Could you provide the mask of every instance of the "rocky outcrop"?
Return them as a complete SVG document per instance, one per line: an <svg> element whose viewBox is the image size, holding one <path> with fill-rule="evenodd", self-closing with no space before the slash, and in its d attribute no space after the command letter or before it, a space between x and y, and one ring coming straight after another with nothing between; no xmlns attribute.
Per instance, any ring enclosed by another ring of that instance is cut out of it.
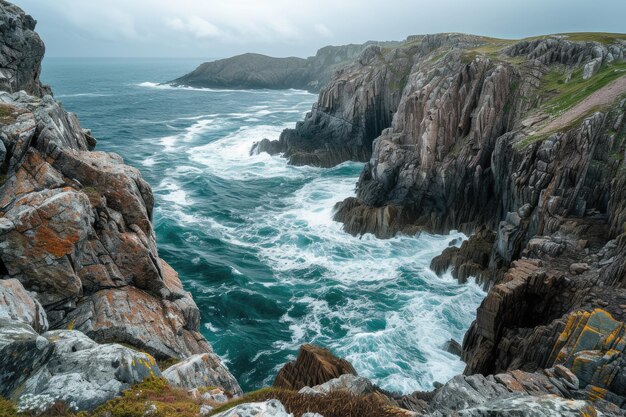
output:
<svg viewBox="0 0 626 417"><path fill-rule="evenodd" d="M170 385L174 387L184 388L189 390L198 389L205 387L221 387L232 396L237 397L243 395L243 393L237 382L230 375L222 363L213 355L202 354L192 356L170 367L163 372L163 377L167 379Z"/></svg>
<svg viewBox="0 0 626 417"><path fill-rule="evenodd" d="M77 331L60 330L47 332L39 335L29 325L13 321L9 322L3 321L0 325L0 364L3 371L0 377L0 395L16 400L20 409L24 411L44 411L58 402L63 402L74 410L90 410L110 399L119 395L133 384L142 381L148 377L160 376L160 372L154 359L150 356L116 344L100 345Z"/></svg>
<svg viewBox="0 0 626 417"><path fill-rule="evenodd" d="M262 416L271 417L294 417L293 414L287 412L282 404L277 400L268 400L270 401L255 403L247 403L236 406L227 411L218 414L214 414L215 417L258 417Z"/></svg>
<svg viewBox="0 0 626 417"><path fill-rule="evenodd" d="M74 402L78 408L89 408L119 393L131 384L158 372L150 355L159 359L182 358L197 354L204 355L212 365L215 381L226 382L231 390L239 390L238 385L198 330L200 313L190 294L184 290L176 272L159 257L151 220L154 201L151 189L137 169L125 165L122 158L116 154L92 151L97 143L88 130L82 129L76 116L65 111L41 86L38 77L44 47L34 31L34 20L15 7L0 0L0 23L2 56L0 62L0 105L0 140L3 156L0 160L0 317L4 320L0 332L6 332L8 349L20 357L15 363L14 378L0 382L4 395L19 388L21 394ZM109 343L125 343L148 353L141 353ZM59 333L60 329L72 329L83 333ZM48 327L54 330L40 336ZM72 344L71 352L64 346Z"/></svg>
<svg viewBox="0 0 626 417"><path fill-rule="evenodd" d="M299 89L317 92L329 81L334 71L349 63L370 45L395 45L395 42L370 42L363 44L355 44L340 46L328 46L317 51L316 55L306 59L294 57L284 58L278 58L252 53L248 53L225 59L204 63L190 73L170 82L177 86L188 86L202 88L259 89Z"/></svg>
<svg viewBox="0 0 626 417"><path fill-rule="evenodd" d="M5 279L0 281L0 320L21 322L30 325L36 332L43 332L47 330L49 326L45 312L40 303L33 297L31 293L27 292L19 281L15 279Z"/></svg>
<svg viewBox="0 0 626 417"><path fill-rule="evenodd" d="M457 229L473 236L459 247L450 247L431 264L438 274L450 270L460 282L474 276L489 292L462 344L467 374L493 375L518 370L534 373L562 364L576 373L582 384L572 399L607 400L607 407L622 407L621 368L622 354L619 325L624 320L626 264L625 260L626 184L624 179L626 140L623 70L626 45L620 37L607 35L600 43L591 35L578 34L519 41L502 41L458 35L441 35L418 38L401 54L410 64L397 101L391 100L392 120L372 142L372 154L359 179L356 196L337 204L335 217L351 234L373 233L380 237L391 237L397 233L444 232ZM315 116L316 108L293 131L286 131L278 142L261 142L258 149L284 153L292 162L326 166L350 159L343 150L354 144L351 130L341 130ZM367 50L368 66L354 64L339 72L320 95L320 102L336 103L333 112L345 126L363 121L364 105L350 114L342 106L363 91L376 88L377 98L397 92L382 74L387 60ZM566 330L589 338L592 352L578 351L567 360L555 361L563 339L571 340L562 335ZM598 307L612 316L601 332L592 319L591 332L571 330L572 320L594 315ZM491 400L459 415L487 415L495 410ZM519 413L531 406L525 398L513 401L506 412ZM365 79L358 89L341 90L340 86L352 84ZM553 412L564 403L559 399L547 406ZM582 413L587 405L578 403L579 409L566 411Z"/></svg>
<svg viewBox="0 0 626 417"><path fill-rule="evenodd" d="M461 247L452 246L444 250L441 255L434 258L431 262L431 269L435 272L440 275L451 269L452 276L457 279L460 283L466 283L468 278L473 277L485 287L491 286L489 266L491 255L496 237L495 233L487 229L481 229L467 240L462 242Z"/></svg>
<svg viewBox="0 0 626 417"><path fill-rule="evenodd" d="M311 387L305 387L299 390L299 394L312 395L325 395L332 392L341 391L348 392L354 395L362 395L369 394L375 391L375 387L369 379L350 374L345 374L322 384Z"/></svg>
<svg viewBox="0 0 626 417"><path fill-rule="evenodd" d="M40 83L39 77L41 70L41 62L45 49L44 44L38 35L34 31L36 22L30 15L26 15L21 9L4 0L0 0L0 91L16 92L22 90L36 96L42 96L50 93L50 89Z"/></svg>
<svg viewBox="0 0 626 417"><path fill-rule="evenodd" d="M615 126L624 124L620 103L606 103L608 109L601 113L577 115L578 121L564 131L532 136L550 119L552 112L574 99L569 90L555 93L548 89L546 78L562 73L563 80L578 67L561 69L572 61L584 63L587 55L566 55L549 66L529 56L498 54L497 45L470 49L458 48L440 49L417 61L413 67L391 126L374 143L373 155L359 179L356 201L351 198L338 207L337 219L346 223L346 230L353 233L371 232L384 237L417 226L436 232L458 229L471 232L483 224L494 230L500 221L508 219L513 228L526 224L540 225L537 218L548 214L547 204L540 207L540 201L564 201L558 215L594 208L604 213L609 199L606 189L593 189L592 180L608 186L617 175L615 160L622 146L615 141ZM598 48L607 56L623 56L624 47L619 44L608 46L587 43L581 50L588 51ZM391 212L388 220L382 223L374 221L387 206ZM571 184L566 179L571 171L581 173ZM588 82L579 77L569 82L581 84ZM540 197L541 190L553 190L553 195L546 193ZM493 48L495 53L481 54L487 48ZM596 170L591 161L606 168ZM556 49L546 54L557 55ZM613 71L609 66L604 73Z"/></svg>
<svg viewBox="0 0 626 417"><path fill-rule="evenodd" d="M65 112L49 95L41 99L21 93L0 93L0 101L13 110L15 117L0 125L1 137L7 150L7 157L2 167L7 178L0 188L0 255L4 277L18 279L27 290L34 292L46 311L52 328L74 326L101 342L121 341L133 344L160 358L195 354L210 351L208 345L196 330L199 323L199 312L189 294L183 291L176 273L159 258L151 222L153 198L150 188L136 169L126 166L118 155L90 151L90 137L81 129L75 116Z"/></svg>
<svg viewBox="0 0 626 417"><path fill-rule="evenodd" d="M305 387L311 387L323 384L331 380L346 374L356 375L356 372L349 362L333 355L329 350L308 344L301 346L297 360L286 364L278 373L274 382L274 387L296 390L299 390Z"/></svg>
<svg viewBox="0 0 626 417"><path fill-rule="evenodd" d="M413 61L414 49L410 46L390 50L373 45L366 48L352 64L339 70L330 82L321 91L317 103L303 121L297 124L295 129L286 129L281 135L278 141L261 141L253 147L252 152L283 153L290 163L296 165L311 165L329 167L348 160L364 161L370 158L373 141L382 130L390 126L392 115L396 110Z"/></svg>

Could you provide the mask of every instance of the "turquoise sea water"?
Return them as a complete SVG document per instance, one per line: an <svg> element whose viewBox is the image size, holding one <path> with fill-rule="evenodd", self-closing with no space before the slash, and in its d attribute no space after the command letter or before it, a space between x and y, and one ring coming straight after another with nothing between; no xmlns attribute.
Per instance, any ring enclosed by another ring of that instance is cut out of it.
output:
<svg viewBox="0 0 626 417"><path fill-rule="evenodd" d="M434 381L445 381L463 370L464 363L441 349L450 337L461 340L485 294L474 284L459 285L449 276L437 277L428 269L429 262L455 238L463 235L404 237L381 241L369 235L358 238L343 233L340 224L332 221L332 206L352 194L362 163L346 163L331 169L288 166L281 157L248 154L252 143L264 138L277 139L282 129L293 126L309 110L317 97L302 91L244 91L181 89L156 85L186 73L199 64L199 60L45 59L42 79L53 87L57 99L69 110L78 114L83 127L91 128L99 141L97 149L119 153L127 163L140 169L157 197L154 221L161 256L177 270L186 288L191 291L202 313L202 331L246 390L270 384L281 365L294 358L301 343L315 342L350 360L358 371L388 390L407 392L431 388Z"/></svg>

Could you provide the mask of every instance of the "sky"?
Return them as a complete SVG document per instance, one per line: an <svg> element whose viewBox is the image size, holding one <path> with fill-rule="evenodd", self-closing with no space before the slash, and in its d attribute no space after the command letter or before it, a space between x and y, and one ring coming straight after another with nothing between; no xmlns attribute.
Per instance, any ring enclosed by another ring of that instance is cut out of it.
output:
<svg viewBox="0 0 626 417"><path fill-rule="evenodd" d="M277 56L311 56L322 46L364 42L370 40L403 40L409 35L444 32L463 32L503 38L519 38L542 34L583 31L626 32L626 0L306 0L12 0L38 21L37 30L46 44L48 57L157 57L222 58L246 52L254 52Z"/></svg>

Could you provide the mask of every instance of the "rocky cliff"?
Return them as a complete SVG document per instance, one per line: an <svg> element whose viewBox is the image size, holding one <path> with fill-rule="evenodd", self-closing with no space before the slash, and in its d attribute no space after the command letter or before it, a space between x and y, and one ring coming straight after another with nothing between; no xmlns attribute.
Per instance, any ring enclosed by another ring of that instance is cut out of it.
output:
<svg viewBox="0 0 626 417"><path fill-rule="evenodd" d="M124 164L120 155L93 151L96 142L88 130L82 129L76 116L68 112L48 94L49 90L40 83L39 75L44 46L34 29L35 21L15 6L0 0L0 186L0 320L0 342L2 369L0 380L0 395L19 398L27 394L45 398L70 400L62 388L70 384L77 387L85 381L84 395L73 393L78 408L90 408L119 393L126 386L159 372L154 360L181 359L197 354L208 355L215 377L212 381L236 394L240 393L239 386L198 331L200 313L189 293L184 290L176 272L159 257L151 220L154 201L151 189L137 170ZM70 353L83 352L74 359ZM110 343L123 343L130 348Z"/></svg>
<svg viewBox="0 0 626 417"><path fill-rule="evenodd" d="M622 329L626 304L625 277L626 187L626 36L607 34L570 34L512 41L453 34L417 37L397 48L365 50L357 61L335 74L306 119L275 142L261 141L255 150L284 153L291 163L330 166L346 160L368 160L357 184L357 195L336 205L336 219L344 223L345 230L353 234L372 233L384 238L400 233L463 231L473 236L459 247L451 247L433 261L433 269L440 273L450 269L461 282L475 276L489 292L462 344L467 375L491 375L514 371L539 372L560 365L574 373L581 384L575 398L596 401L603 398L619 408L624 405ZM393 64L406 71L400 79L385 76ZM487 409L473 415L491 415ZM365 134L367 124L377 127Z"/></svg>
<svg viewBox="0 0 626 417"><path fill-rule="evenodd" d="M200 88L261 89L299 89L317 92L329 81L335 70L350 62L371 44L392 45L395 42L369 42L364 44L355 44L340 46L328 46L317 51L316 55L305 59L295 57L277 58L259 54L248 53L229 58L204 63L190 73L169 83L178 86L188 86Z"/></svg>

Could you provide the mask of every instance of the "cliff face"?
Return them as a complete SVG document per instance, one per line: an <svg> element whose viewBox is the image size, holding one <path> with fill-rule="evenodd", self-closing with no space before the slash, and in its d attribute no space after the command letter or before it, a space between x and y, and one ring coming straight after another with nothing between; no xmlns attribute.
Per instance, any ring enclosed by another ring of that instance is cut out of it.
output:
<svg viewBox="0 0 626 417"><path fill-rule="evenodd" d="M184 358L194 354L208 354L215 365L215 371L234 393L240 392L238 385L198 330L200 313L189 293L184 291L177 274L158 254L154 231L151 223L154 200L150 186L143 180L139 171L124 164L122 158L116 154L93 151L96 141L87 130L82 129L75 115L68 112L45 91L38 78L44 47L34 30L34 20L15 6L0 1L1 59L0 74L5 75L0 94L0 284L11 283L6 296L0 299L0 316L25 323L33 328L20 330L28 339L32 333L38 347L42 342L35 332L49 329L68 329L82 332L97 343L126 343L159 359ZM40 369L50 357L40 348L38 362L17 370L29 369L32 374L45 372ZM0 344L7 356L16 348L8 332ZM24 304L13 299L26 289L35 300ZM150 375L153 364L136 376L136 381ZM0 393L11 396L13 391L0 382ZM53 352L60 350L53 335L49 338ZM23 314L23 306L32 306L33 314ZM3 322L0 327L14 326Z"/></svg>
<svg viewBox="0 0 626 417"><path fill-rule="evenodd" d="M278 58L252 53L248 53L225 59L204 63L190 73L170 82L172 85L205 88L260 89L299 89L317 92L330 80L335 70L349 63L371 44L395 44L391 42L369 42L361 45L328 46L321 49L313 56L306 59L294 57L284 58Z"/></svg>
<svg viewBox="0 0 626 417"><path fill-rule="evenodd" d="M392 121L373 141L370 157L357 183L357 196L337 204L336 217L350 234L373 233L380 237L421 231L444 232L456 229L475 234L459 248L448 248L431 266L440 273L450 268L459 281L475 276L489 292L462 344L467 374L489 375L517 370L537 372L562 364L580 379L580 392L574 397L592 400L605 399L620 407L624 405L624 348L620 343L626 303L625 281L626 141L626 40L623 35L574 34L519 41L504 41L460 35L439 35L415 38L405 57L411 64L399 91L378 77L385 68L384 59L359 67L357 62L345 70L363 80L356 91L375 91L380 98L400 94L392 109ZM354 143L349 130L342 131L316 117L316 107L294 131L284 132L279 144L261 143L259 147L271 145L295 162L331 165L346 159L360 159L355 153L322 163L312 158L299 159L303 148L311 156ZM332 103L347 103L356 93L335 88L347 79L340 71L321 94L318 104L328 102L327 90L336 91ZM340 113L337 106L333 114L345 114L344 124L356 124L368 114L361 105L359 111Z"/></svg>
<svg viewBox="0 0 626 417"><path fill-rule="evenodd" d="M0 36L2 40L2 48L0 56L0 90L12 92L23 90L35 96L41 96L45 94L50 94L49 88L40 84L39 77L41 69L41 61L45 48L43 43L34 30L36 22L31 16L25 16L19 8L5 1L0 0Z"/></svg>

